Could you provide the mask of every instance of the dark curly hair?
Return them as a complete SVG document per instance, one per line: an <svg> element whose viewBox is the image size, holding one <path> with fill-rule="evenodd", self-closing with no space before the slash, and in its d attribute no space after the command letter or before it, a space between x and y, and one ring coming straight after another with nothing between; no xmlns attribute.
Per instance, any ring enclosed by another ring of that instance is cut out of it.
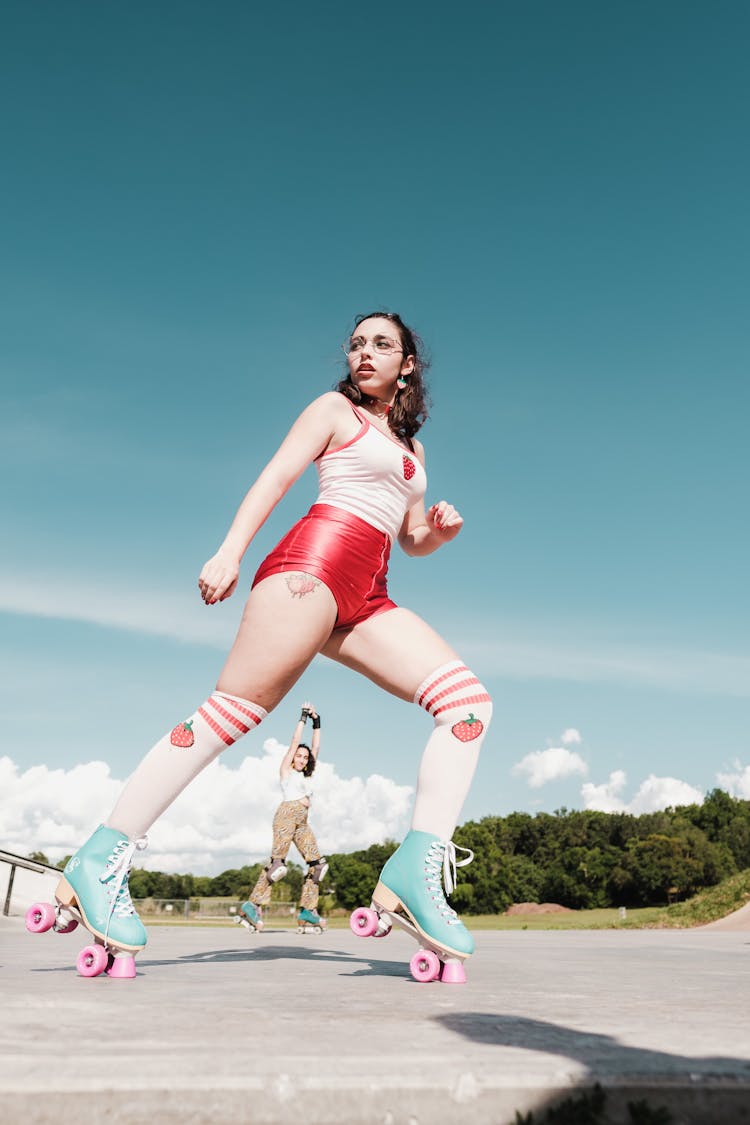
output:
<svg viewBox="0 0 750 1125"><path fill-rule="evenodd" d="M314 771L316 766L316 759L313 755L308 744L301 742L297 745L297 750L304 747L308 752L308 760L303 770L296 772L300 772L306 777L310 777Z"/></svg>
<svg viewBox="0 0 750 1125"><path fill-rule="evenodd" d="M430 363L422 340L397 314L384 311L376 311L355 317L352 335L363 321L373 318L384 318L395 326L398 331L405 358L411 355L414 359L414 369L406 378L407 384L405 388L397 390L394 404L388 416L388 424L393 433L413 449L411 440L428 418L429 398L424 377ZM366 399L353 383L347 370L347 376L337 384L335 389L357 404Z"/></svg>

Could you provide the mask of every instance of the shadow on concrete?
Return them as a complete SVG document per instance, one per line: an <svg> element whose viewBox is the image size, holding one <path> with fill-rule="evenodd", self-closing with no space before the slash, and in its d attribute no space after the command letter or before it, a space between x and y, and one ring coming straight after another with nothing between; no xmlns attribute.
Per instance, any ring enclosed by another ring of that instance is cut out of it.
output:
<svg viewBox="0 0 750 1125"><path fill-rule="evenodd" d="M607 1075L649 1075L670 1078L679 1076L726 1077L745 1082L750 1080L750 1060L718 1056L688 1057L646 1048L630 1046L611 1036L528 1018L476 1012L457 1013L453 1012L432 1017L442 1026L475 1042L534 1051L562 1056L589 1068L598 1080Z"/></svg>
<svg viewBox="0 0 750 1125"><path fill-rule="evenodd" d="M173 969L196 964L257 962L301 960L317 963L336 963L345 968L353 968L351 972L343 971L338 975L351 977L370 976L404 977L404 961L373 961L368 958L357 957L345 951L327 948L291 948L287 946L259 945L254 948L241 948L223 949L162 959L138 956L136 961L137 975L147 975L150 969L167 967ZM57 966L40 967L31 969L32 973L54 973L65 972L78 973L75 964L63 967Z"/></svg>
<svg viewBox="0 0 750 1125"><path fill-rule="evenodd" d="M354 972L344 972L340 975L351 976L369 975L376 976L403 976L404 966L402 961L394 962L373 961L368 958L360 958L345 951L328 948L305 948L291 949L287 946L260 945L253 949L224 949L162 961L154 960L138 960L137 965L144 970L150 967L198 963L249 961L259 962L283 960L300 960L316 962L336 963L346 967L357 967Z"/></svg>
<svg viewBox="0 0 750 1125"><path fill-rule="evenodd" d="M538 1090L541 1095L530 1115L515 1118L530 1125L569 1125L573 1123L651 1125L745 1125L750 1119L748 1088L750 1084L750 1060L723 1056L691 1057L629 1045L612 1036L529 1018L477 1012L452 1013L432 1017L441 1026L473 1042L561 1056L586 1069L570 1090ZM602 1101L594 1113L596 1099Z"/></svg>

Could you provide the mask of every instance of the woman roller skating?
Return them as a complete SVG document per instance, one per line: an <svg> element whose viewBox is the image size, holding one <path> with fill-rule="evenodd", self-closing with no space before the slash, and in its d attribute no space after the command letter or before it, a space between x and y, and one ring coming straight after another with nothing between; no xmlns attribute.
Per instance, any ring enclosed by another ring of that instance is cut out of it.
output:
<svg viewBox="0 0 750 1125"><path fill-rule="evenodd" d="M262 871L247 901L242 904L240 921L252 930L261 930L263 926L262 908L270 903L272 886L287 874L285 861L290 847L293 842L308 866L301 897L298 921L299 932L321 933L327 922L318 914L319 886L328 869L328 864L320 854L314 834L308 824L308 814L313 788L311 780L319 755L321 736L321 722L319 714L309 703L305 703L288 749L280 765L280 777L283 799L274 816L272 853L269 863ZM311 719L313 732L311 747L301 741L307 718Z"/></svg>
<svg viewBox="0 0 750 1125"><path fill-rule="evenodd" d="M471 781L492 712L489 694L446 641L418 616L390 600L386 584L389 552L395 540L409 556L425 556L457 537L463 518L447 500L424 506L426 482L423 448L414 436L427 416L421 342L397 314L377 312L358 319L344 347L348 371L335 389L311 401L243 500L222 546L203 568L198 581L201 596L209 607L229 597L237 589L241 558L272 510L312 462L321 481L317 501L263 562L255 576L234 643L212 694L190 715L176 724L147 754L129 780L110 815L66 865L57 900L84 923L106 950L136 952L146 944L146 932L129 899L128 874L135 854L149 828L197 774L240 737L257 727L293 686L318 652L359 672L390 693L425 709L434 723L422 756L410 832L383 870L373 903L410 927L423 945L456 969L473 950L472 937L446 901L442 883L456 864L452 835ZM397 739L398 731L382 730L383 738Z"/></svg>

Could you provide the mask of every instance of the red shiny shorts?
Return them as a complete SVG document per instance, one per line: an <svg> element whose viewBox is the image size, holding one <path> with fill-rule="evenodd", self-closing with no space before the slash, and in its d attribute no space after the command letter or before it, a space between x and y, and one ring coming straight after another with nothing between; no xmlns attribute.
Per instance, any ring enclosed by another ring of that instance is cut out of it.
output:
<svg viewBox="0 0 750 1125"><path fill-rule="evenodd" d="M313 575L324 583L332 593L338 608L336 628L349 628L378 613L397 607L387 593L387 574L391 544L388 536L354 514L328 504L314 504L306 516L299 520L262 563L253 579L253 587L269 575L297 570Z"/></svg>

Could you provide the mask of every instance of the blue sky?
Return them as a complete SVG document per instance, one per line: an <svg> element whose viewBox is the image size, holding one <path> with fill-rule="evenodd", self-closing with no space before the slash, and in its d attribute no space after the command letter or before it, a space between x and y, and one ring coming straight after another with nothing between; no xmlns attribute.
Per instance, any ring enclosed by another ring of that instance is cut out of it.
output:
<svg viewBox="0 0 750 1125"><path fill-rule="evenodd" d="M263 6L156 2L5 5L0 50L3 162L0 273L1 493L0 700L9 812L1 834L19 850L65 845L52 828L59 819L73 836L103 809L99 774L78 771L76 785L88 795L76 819L54 804L77 766L106 761L113 781L126 777L147 747L210 692L242 611L242 595L209 610L197 598L196 574L220 541L240 499L304 405L339 379L342 340L359 311L397 309L430 345L433 413L424 430L430 497L456 503L467 521L460 539L428 560L393 554L390 592L441 630L494 692L496 715L464 817L620 803L636 810L722 785L750 797L747 497L749 178L746 44L750 20L745 4L468 3L457 9L386 3L367 13L348 4ZM393 785L394 805L413 780L430 721L347 671L321 661L226 767L269 753L290 734L301 698L311 696L325 718L324 752L339 782L380 776ZM244 591L264 554L316 495L311 469L274 513L245 557ZM263 807L247 806L262 821L278 796L270 782Z"/></svg>

